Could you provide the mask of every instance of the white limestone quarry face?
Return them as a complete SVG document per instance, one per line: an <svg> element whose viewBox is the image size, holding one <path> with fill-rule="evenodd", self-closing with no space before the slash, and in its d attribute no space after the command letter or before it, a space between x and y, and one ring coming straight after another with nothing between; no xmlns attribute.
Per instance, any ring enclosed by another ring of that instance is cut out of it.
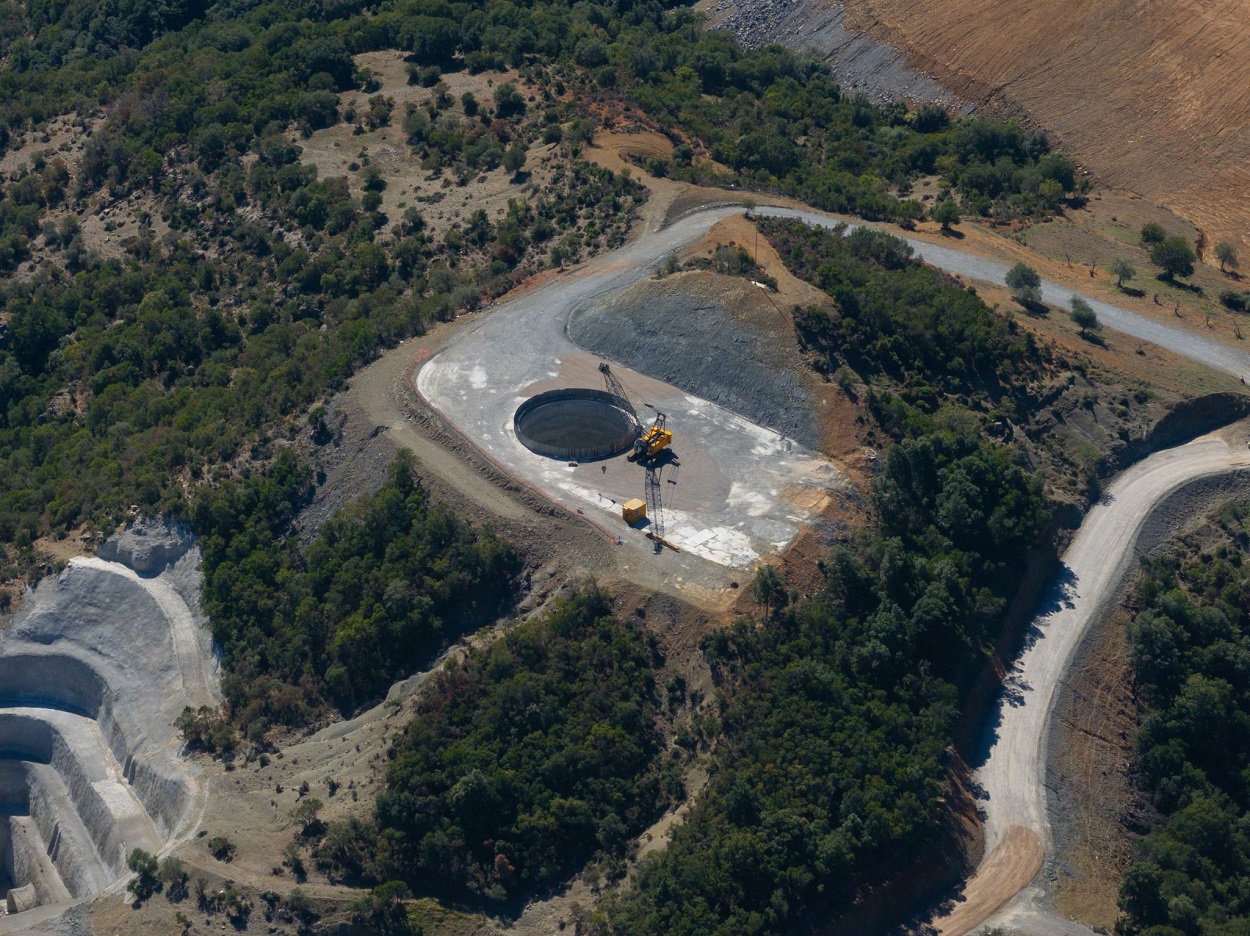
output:
<svg viewBox="0 0 1250 936"><path fill-rule="evenodd" d="M0 917L0 933L20 932L36 907L41 918L57 907L125 886L127 856L136 846L160 854L195 832L207 791L197 769L183 756L174 723L184 707L219 704L219 663L198 605L200 553L190 534L178 525L160 519L141 521L103 544L97 557L74 559L61 574L46 579L33 588L0 637L0 878L11 893L10 916Z"/></svg>

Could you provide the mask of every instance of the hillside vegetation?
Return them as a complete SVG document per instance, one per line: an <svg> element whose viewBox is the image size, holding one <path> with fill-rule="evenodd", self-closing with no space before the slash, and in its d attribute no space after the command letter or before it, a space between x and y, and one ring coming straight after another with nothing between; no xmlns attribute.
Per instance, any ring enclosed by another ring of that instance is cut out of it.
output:
<svg viewBox="0 0 1250 936"><path fill-rule="evenodd" d="M1133 600L1136 612L1126 635L1144 713L1136 743L1136 775L1160 814L1124 877L1120 898L1125 917L1118 929L1130 934L1147 933L1156 936L1221 936L1245 931L1250 920L1250 895L1244 886L1250 866L1250 703L1247 693L1250 653L1250 569L1246 568L1245 549L1250 533L1250 508L1242 502L1227 506L1207 527L1184 537L1167 556L1147 564Z"/></svg>
<svg viewBox="0 0 1250 936"><path fill-rule="evenodd" d="M703 33L694 13L652 2L621 8L606 4L388 2L368 11L356 4L169 7L76 3L5 7L0 143L27 153L0 188L0 297L5 309L0 354L0 528L12 574L29 567L31 541L83 525L107 530L128 506L177 512L189 489L273 457L275 443L295 433L295 419L383 348L508 289L529 274L619 244L645 191L634 181L588 165L579 158L602 109L625 107L688 141L648 170L720 183L784 190L827 208L906 220L923 212L919 202L897 199L890 188L941 166L967 189L969 210L1014 214L1043 211L1073 185L1071 167L1039 135L984 120L951 123L940 110L915 115L840 94L824 67L776 48L748 54L723 35ZM418 203L391 218L380 211L387 175L375 165L359 165L361 192L300 162L302 137L341 120L399 125L420 165L455 187L504 165L519 173L531 144L558 145L561 167L540 190L522 185L502 217L472 211L436 238L427 233ZM400 114L379 94L364 115L340 108L340 94L373 81L352 56L385 48L408 52L414 82L431 85L428 99ZM138 227L107 257L83 233L88 214L132 204ZM493 72L508 66L520 77L496 84L490 101L452 97L438 82L443 68ZM83 145L37 146L57 114Z"/></svg>
<svg viewBox="0 0 1250 936"><path fill-rule="evenodd" d="M773 219L759 219L759 227L794 274L827 292L836 304L833 311L810 306L792 310L797 334L814 367L852 394L864 385L867 406L888 439L949 427L1015 443L1041 472L1051 494L1085 507L1111 463L1111 426L1141 419L1153 396L1144 386L1127 391L1107 386L1082 358L1064 353L1006 314L990 314L976 291L914 258L911 247L898 238L867 228L831 231ZM1081 410L1093 415L1092 426L1082 427ZM1055 429L1064 424L1074 433L1062 438Z"/></svg>
<svg viewBox="0 0 1250 936"><path fill-rule="evenodd" d="M950 769L946 756L960 707L995 643L1032 551L1047 548L1052 510L1039 475L1020 450L978 432L974 397L947 382L938 355L908 358L907 383L948 389L940 414L886 371L863 370L882 412L910 413L889 427L893 440L872 491L873 524L860 538L836 549L823 566L827 582L814 599L794 605L782 582L762 572L754 585L764 616L712 634L701 645L718 685L714 702L667 757L655 727L661 714L687 702L680 679L655 692L656 657L635 626L613 621L605 599L593 591L437 677L399 741L374 817L324 829L317 860L339 878L370 885L403 880L415 893L495 907L515 905L594 862L611 873L628 855L628 844L679 792L683 750L709 752L712 778L667 848L643 861L635 878L601 908L594 926L612 933L779 933L799 925L815 911L844 912L865 892L904 873L919 856L957 852L948 813ZM508 548L431 508L401 463L385 488L324 524L316 540L302 549L283 534L308 484L293 458L200 497L192 517L205 534L206 603L226 654L227 718L260 748L273 725L295 724L375 698L388 679L416 665L454 632L501 607L512 559ZM1008 323L974 296L937 278L917 277L898 239L861 233L840 261L845 276L888 292L905 287L914 303L869 306L882 333L906 334L915 309L936 309L955 298L962 317L938 342L978 362L995 346L1002 388L1043 363L1040 349L1018 341ZM798 251L829 271L840 234L787 227ZM187 722L185 733L225 754L238 743L227 724ZM823 284L849 309L849 298L831 278Z"/></svg>
<svg viewBox="0 0 1250 936"><path fill-rule="evenodd" d="M620 245L646 192L634 176L590 166L584 148L604 114L627 114L680 140L671 159L649 159L647 173L797 195L822 207L908 222L924 209L899 193L920 173L943 172L968 211L1017 218L1052 211L1079 183L1043 135L987 120L951 121L943 111L880 107L840 92L820 64L774 47L748 53L684 8L660 4L413 0L194 5L64 3L0 7L0 144L28 146L60 114L85 141L80 151L34 152L4 180L0 201L0 530L10 574L30 571L35 539L81 526L109 530L129 507L184 516L203 539L206 611L223 652L224 710L184 713L183 737L224 757L264 757L278 735L377 703L389 682L429 662L456 635L508 614L520 559L509 544L435 504L402 461L381 490L343 509L303 543L292 532L313 476L302 454L334 437L321 402L386 347L503 294L533 274ZM637 835L682 794L678 771L691 751L708 755L712 777L667 848L647 858L587 925L622 934L790 933L818 912L841 911L924 858L958 851L945 817L953 790L946 756L957 714L996 642L1031 555L1048 552L1053 528L1045 471L993 426L1035 375L1063 365L978 298L910 262L900 241L874 234L828 241L794 228L786 259L834 297L838 317L798 316L813 358L858 369L888 449L870 496L875 523L824 562L825 587L798 603L771 567L753 583L760 613L705 639L717 695L669 745L664 714L695 703L677 678L656 689L663 657L639 621L614 620L607 597L589 588L430 680L413 723L393 741L386 790L369 815L320 827L310 806L300 835L334 879L376 886L389 914L408 892L493 911L514 909L592 863L616 877ZM476 209L433 235L416 203L395 218L383 214L384 169L361 162L359 190L304 163L299 141L339 121L400 126L409 153L448 190L504 168L517 195L497 217ZM382 95L350 115L339 95L372 86L356 55L398 48L429 97L398 114ZM138 215L138 232L109 257L84 237L80 216L123 205ZM440 77L454 68L493 76L490 100L451 96ZM540 139L558 163L542 187L526 183L524 165ZM942 221L959 223L949 200Z"/></svg>

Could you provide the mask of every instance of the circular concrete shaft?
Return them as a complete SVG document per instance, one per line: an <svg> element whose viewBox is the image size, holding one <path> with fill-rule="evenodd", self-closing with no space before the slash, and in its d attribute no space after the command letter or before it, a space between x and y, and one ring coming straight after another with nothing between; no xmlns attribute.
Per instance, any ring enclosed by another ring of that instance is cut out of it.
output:
<svg viewBox="0 0 1250 936"><path fill-rule="evenodd" d="M619 397L604 391L586 388L570 388L541 393L525 401L515 412L514 427L517 438L529 449L539 455L565 460L590 460L614 456L630 448L640 432L636 417Z"/></svg>

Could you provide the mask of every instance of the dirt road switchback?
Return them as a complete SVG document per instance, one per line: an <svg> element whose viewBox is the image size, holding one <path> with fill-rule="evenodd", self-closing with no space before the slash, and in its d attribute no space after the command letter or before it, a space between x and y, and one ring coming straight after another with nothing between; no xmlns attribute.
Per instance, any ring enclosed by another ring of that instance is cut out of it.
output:
<svg viewBox="0 0 1250 936"><path fill-rule="evenodd" d="M937 924L943 936L959 936L990 920L1034 933L1093 933L1086 929L1043 915L1026 889L1040 869L1049 835L1044 787L1046 727L1059 683L1083 637L1138 562L1138 538L1151 512L1176 490L1203 478L1250 469L1250 450L1210 435L1183 446L1156 453L1123 473L1111 484L1102 500L1090 511L1063 559L1058 580L1027 632L1025 648L1006 681L998 717L988 726L984 760L975 777L984 794L985 860L965 888L964 899ZM1006 907L1021 890L1021 898Z"/></svg>

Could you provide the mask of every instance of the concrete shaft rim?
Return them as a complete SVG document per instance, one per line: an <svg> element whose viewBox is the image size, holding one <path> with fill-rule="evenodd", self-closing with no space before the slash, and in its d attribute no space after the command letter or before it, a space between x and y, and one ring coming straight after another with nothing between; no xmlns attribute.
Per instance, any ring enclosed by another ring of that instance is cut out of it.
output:
<svg viewBox="0 0 1250 936"><path fill-rule="evenodd" d="M563 460L592 460L613 457L631 448L640 431L636 416L621 398L605 391L588 388L567 388L541 393L524 401L515 412L513 423L517 439L528 449L538 455Z"/></svg>

